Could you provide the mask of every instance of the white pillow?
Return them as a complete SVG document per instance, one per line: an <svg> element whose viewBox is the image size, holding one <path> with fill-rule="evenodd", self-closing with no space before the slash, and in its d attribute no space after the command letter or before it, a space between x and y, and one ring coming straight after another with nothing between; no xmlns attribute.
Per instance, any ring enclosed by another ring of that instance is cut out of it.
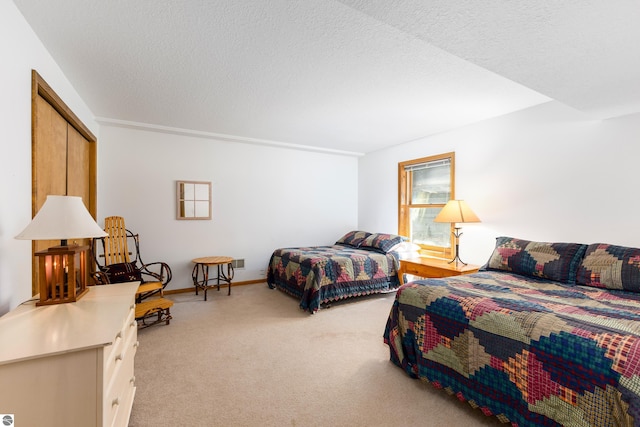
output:
<svg viewBox="0 0 640 427"><path fill-rule="evenodd" d="M399 243L391 248L390 251L393 251L401 253L408 252L418 252L421 248L420 246L411 242L407 241Z"/></svg>
<svg viewBox="0 0 640 427"><path fill-rule="evenodd" d="M411 242L407 241L406 242L402 242L398 244L391 248L391 251L397 252L399 259L407 259L416 258L420 256L419 252L421 248L420 246Z"/></svg>
<svg viewBox="0 0 640 427"><path fill-rule="evenodd" d="M419 258L420 257L420 253L417 251L412 251L410 252L398 252L399 258L402 260L415 258Z"/></svg>

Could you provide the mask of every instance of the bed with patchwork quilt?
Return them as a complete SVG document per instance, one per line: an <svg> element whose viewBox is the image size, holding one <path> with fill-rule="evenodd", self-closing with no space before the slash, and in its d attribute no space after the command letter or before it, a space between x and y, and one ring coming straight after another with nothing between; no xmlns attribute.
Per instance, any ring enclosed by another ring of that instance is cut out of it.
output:
<svg viewBox="0 0 640 427"><path fill-rule="evenodd" d="M391 360L413 378L419 378L498 418L515 426L640 426L640 253L640 249L604 244L546 243L500 236L488 264L478 273L441 279L415 280L399 288L386 325L384 340L389 347Z"/></svg>
<svg viewBox="0 0 640 427"><path fill-rule="evenodd" d="M348 298L390 291L399 287L397 272L399 268L399 258L394 249L405 240L400 236L382 233L371 233L363 231L351 231L339 239L334 245L324 246L288 248L276 249L271 256L267 271L267 282L270 288L276 288L298 299L300 308L313 313L332 302Z"/></svg>

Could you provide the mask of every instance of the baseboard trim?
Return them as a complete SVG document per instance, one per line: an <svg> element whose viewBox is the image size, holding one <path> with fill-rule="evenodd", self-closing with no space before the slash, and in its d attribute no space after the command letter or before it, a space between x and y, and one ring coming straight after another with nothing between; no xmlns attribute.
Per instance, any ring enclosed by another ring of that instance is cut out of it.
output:
<svg viewBox="0 0 640 427"><path fill-rule="evenodd" d="M191 292L195 292L195 287L188 287L190 288L173 289L163 291L164 295L177 294ZM232 287L237 286L242 286L255 284L262 283L266 283L266 279L257 279L253 280L236 282L232 282L231 285ZM226 287L226 282L225 284L221 284L221 288Z"/></svg>

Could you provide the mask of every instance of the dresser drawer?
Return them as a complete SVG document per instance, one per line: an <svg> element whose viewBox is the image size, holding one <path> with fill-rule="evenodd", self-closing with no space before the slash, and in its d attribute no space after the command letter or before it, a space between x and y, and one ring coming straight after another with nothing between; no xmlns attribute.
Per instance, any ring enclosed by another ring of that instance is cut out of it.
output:
<svg viewBox="0 0 640 427"><path fill-rule="evenodd" d="M134 319L135 313L135 306L132 302L132 307L126 319L111 345L105 346L104 353L104 373L103 380L106 387L110 382L115 368L118 363L124 356L126 342L131 341L131 336L137 337L137 324Z"/></svg>
<svg viewBox="0 0 640 427"><path fill-rule="evenodd" d="M438 278L450 276L451 272L444 270L439 269L428 266L416 266L410 264L405 266L404 271L405 273L421 277L427 277Z"/></svg>
<svg viewBox="0 0 640 427"><path fill-rule="evenodd" d="M118 402L113 407L113 420L110 425L113 427L127 426L129 421L136 389L134 379L132 379L125 388L123 388L121 396L118 397Z"/></svg>
<svg viewBox="0 0 640 427"><path fill-rule="evenodd" d="M477 272L480 266L468 264L461 265L446 260L436 259L424 257L425 258L415 258L400 261L401 265L399 272L402 279L403 274L407 274L424 278L441 278Z"/></svg>
<svg viewBox="0 0 640 427"><path fill-rule="evenodd" d="M122 352L117 356L113 367L112 376L109 378L105 378L105 391L103 405L104 425L119 425L113 421L120 419L127 419L131 410L133 395L135 389L134 362L138 344L137 339L137 333L130 333L122 348ZM127 418L123 418L123 411Z"/></svg>

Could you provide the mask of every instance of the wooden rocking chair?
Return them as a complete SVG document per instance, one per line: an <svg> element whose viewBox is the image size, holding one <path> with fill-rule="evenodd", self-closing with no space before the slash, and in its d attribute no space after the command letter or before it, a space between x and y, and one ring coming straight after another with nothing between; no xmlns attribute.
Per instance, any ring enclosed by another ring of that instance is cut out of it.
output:
<svg viewBox="0 0 640 427"><path fill-rule="evenodd" d="M139 248L139 236L133 233L125 227L124 218L115 216L105 218L105 231L109 236L93 239L92 247L94 258L99 270L93 274L94 281L99 285L136 281L141 282L136 297L136 305L135 316L140 327L146 327L157 323L164 322L168 325L171 319L170 308L174 303L170 300L163 298L163 290L172 278L171 270L167 263L159 262L147 264L142 263Z"/></svg>

